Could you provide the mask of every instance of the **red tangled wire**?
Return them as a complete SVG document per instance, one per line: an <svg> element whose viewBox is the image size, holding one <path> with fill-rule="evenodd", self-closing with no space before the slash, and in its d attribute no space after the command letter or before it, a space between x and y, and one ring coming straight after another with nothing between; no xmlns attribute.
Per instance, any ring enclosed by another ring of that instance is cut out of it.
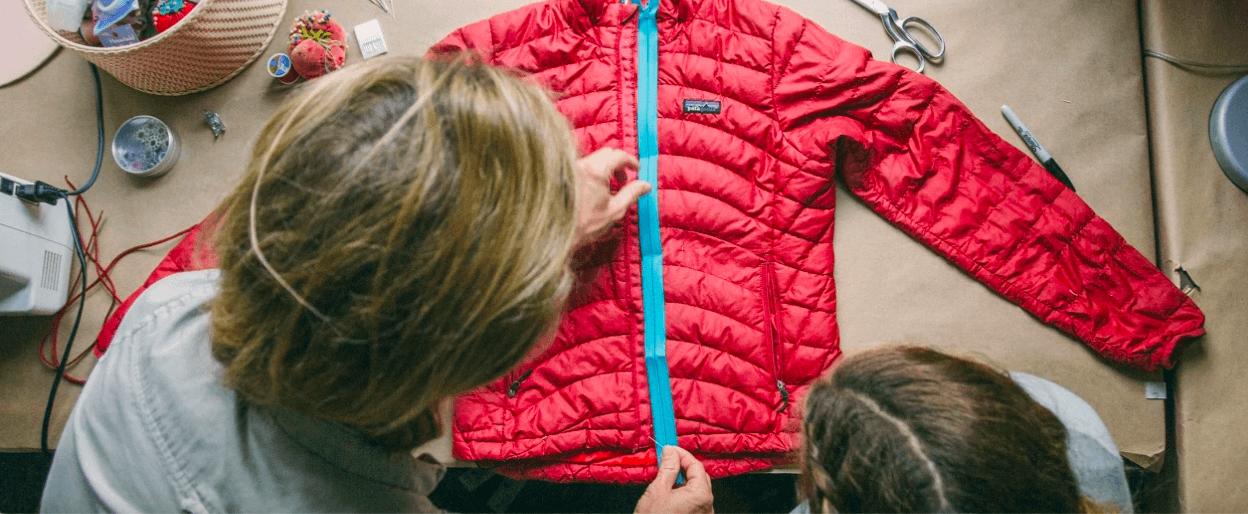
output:
<svg viewBox="0 0 1248 514"><path fill-rule="evenodd" d="M87 287L87 294L101 284L110 295L110 304L104 319L111 317L117 306L125 301L119 296L110 274L114 267L125 257L134 252L161 244L185 235L194 227L189 227L170 236L151 242L129 248L117 255L105 267L101 263L99 251L98 231L103 218L103 211L98 218L92 212L83 195L76 195L75 200L75 226L79 223L79 213L86 213L90 226L89 236L85 244L80 240L84 253L95 269L96 277ZM39 356L44 365L56 370L59 365L57 348L59 327L63 317L76 302L85 300L82 292L77 292L68 298L65 304L54 316L49 330L44 336L39 345ZM66 364L67 368L76 364L95 348L95 341ZM76 378L65 372L63 376L65 380L81 385L85 383L85 379ZM71 291L78 290L82 274L75 274L70 287ZM77 188L66 176L64 177L71 190ZM50 338L50 356L47 350Z"/></svg>

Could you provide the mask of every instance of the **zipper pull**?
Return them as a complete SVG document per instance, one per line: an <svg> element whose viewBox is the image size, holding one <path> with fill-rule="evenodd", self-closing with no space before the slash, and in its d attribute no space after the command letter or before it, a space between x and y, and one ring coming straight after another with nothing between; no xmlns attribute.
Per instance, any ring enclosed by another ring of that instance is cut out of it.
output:
<svg viewBox="0 0 1248 514"><path fill-rule="evenodd" d="M507 394L509 398L515 398L520 388L522 382L529 377L533 373L533 369L527 371L509 386ZM786 396L787 399L787 393Z"/></svg>
<svg viewBox="0 0 1248 514"><path fill-rule="evenodd" d="M776 384L782 400L782 404L776 412L784 412L789 405L789 394L783 381L777 380Z"/></svg>

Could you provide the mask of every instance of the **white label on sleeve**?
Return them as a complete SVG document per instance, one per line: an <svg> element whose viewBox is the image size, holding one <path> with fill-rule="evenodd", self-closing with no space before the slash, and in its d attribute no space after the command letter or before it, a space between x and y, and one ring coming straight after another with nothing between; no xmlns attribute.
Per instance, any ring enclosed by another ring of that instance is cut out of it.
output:
<svg viewBox="0 0 1248 514"><path fill-rule="evenodd" d="M1145 393L1146 399L1165 399L1167 395L1166 385L1165 382L1157 382L1151 381L1145 383Z"/></svg>

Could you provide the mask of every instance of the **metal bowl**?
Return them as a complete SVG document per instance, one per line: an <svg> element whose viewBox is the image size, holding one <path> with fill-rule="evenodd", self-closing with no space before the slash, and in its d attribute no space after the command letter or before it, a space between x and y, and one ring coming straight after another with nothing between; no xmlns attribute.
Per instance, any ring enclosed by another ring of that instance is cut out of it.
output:
<svg viewBox="0 0 1248 514"><path fill-rule="evenodd" d="M132 118L123 123L114 136L112 143L112 153L115 161L122 170L132 175L140 177L156 177L168 172L177 161L180 155L180 141L167 124L152 116L141 115Z"/></svg>

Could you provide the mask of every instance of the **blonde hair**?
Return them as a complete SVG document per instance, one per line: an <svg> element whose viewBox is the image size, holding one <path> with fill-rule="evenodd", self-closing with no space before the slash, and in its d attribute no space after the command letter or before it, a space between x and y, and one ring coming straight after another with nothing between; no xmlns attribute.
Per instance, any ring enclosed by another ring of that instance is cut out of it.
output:
<svg viewBox="0 0 1248 514"><path fill-rule="evenodd" d="M542 89L507 72L464 58L383 57L347 67L313 82L280 106L259 134L245 178L225 202L217 236L222 288L212 307L212 351L225 368L224 383L254 403L279 406L352 427L395 450L414 447L438 435L437 404L441 399L487 383L516 365L553 328L572 284L568 261L575 239L574 184L575 140L566 121Z"/></svg>

